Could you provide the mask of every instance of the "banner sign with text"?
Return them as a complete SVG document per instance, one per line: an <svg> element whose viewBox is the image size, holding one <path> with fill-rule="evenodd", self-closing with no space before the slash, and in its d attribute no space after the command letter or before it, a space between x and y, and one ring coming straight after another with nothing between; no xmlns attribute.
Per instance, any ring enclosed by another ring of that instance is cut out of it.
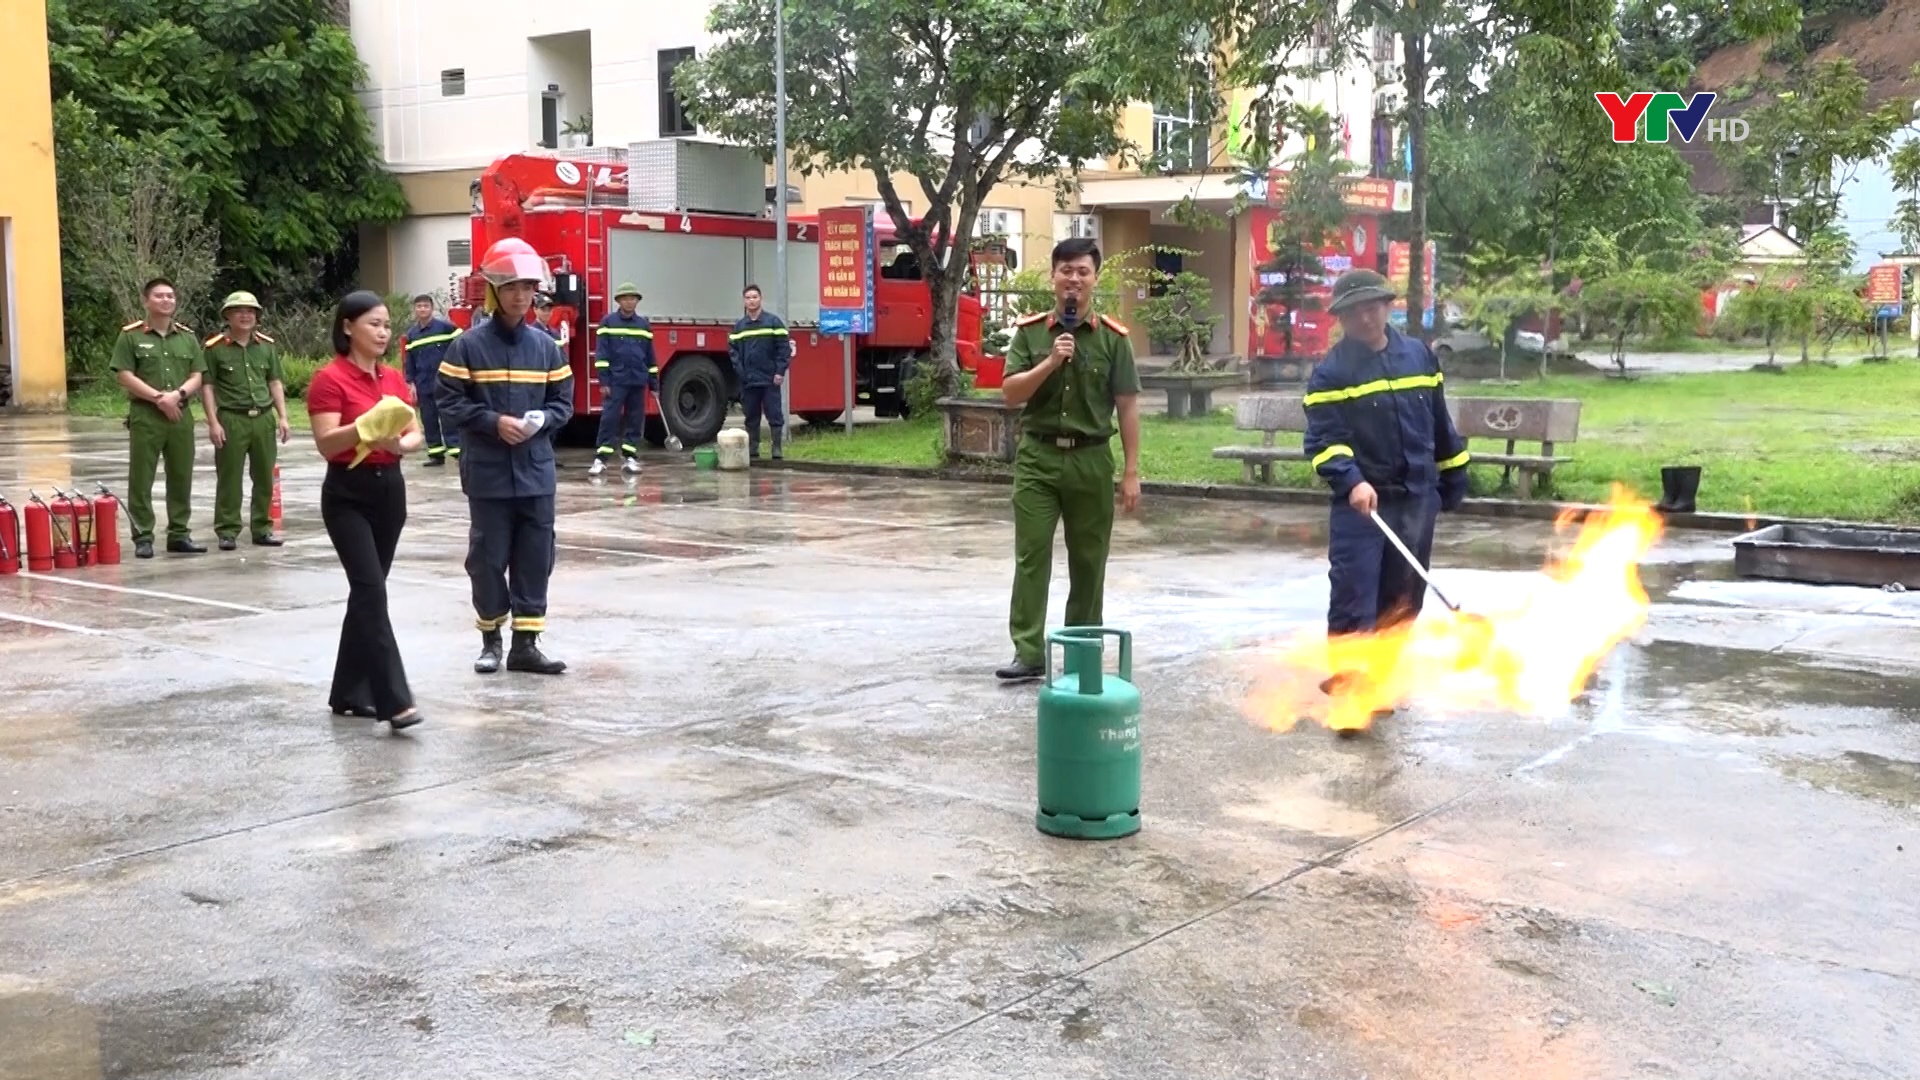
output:
<svg viewBox="0 0 1920 1080"><path fill-rule="evenodd" d="M873 263L875 256L875 233L871 206L824 208L819 215L819 328L822 333L841 335L867 334L874 332L875 306Z"/></svg>

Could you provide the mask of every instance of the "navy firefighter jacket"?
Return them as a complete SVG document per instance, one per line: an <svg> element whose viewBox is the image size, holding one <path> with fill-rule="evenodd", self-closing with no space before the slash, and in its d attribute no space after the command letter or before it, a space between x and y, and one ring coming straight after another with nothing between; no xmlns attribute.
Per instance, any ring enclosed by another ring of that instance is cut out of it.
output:
<svg viewBox="0 0 1920 1080"><path fill-rule="evenodd" d="M1466 495L1468 453L1447 409L1439 363L1426 344L1389 327L1387 347L1377 352L1353 338L1342 338L1313 370L1303 401L1309 425L1303 445L1317 473L1342 501L1362 480L1372 485L1383 499L1423 494L1438 488L1448 509Z"/></svg>
<svg viewBox="0 0 1920 1080"><path fill-rule="evenodd" d="M783 376L787 373L792 353L790 333L780 318L763 309L758 317L751 319L743 317L737 320L730 335L730 359L742 387L771 387L775 375Z"/></svg>
<svg viewBox="0 0 1920 1080"><path fill-rule="evenodd" d="M553 441L573 416L572 368L551 335L522 323L510 325L496 316L480 328L456 338L440 368L436 399L444 425L452 425L462 433L461 473L463 490L472 498L493 499L555 495L557 481ZM519 418L533 410L545 410L545 425L527 441L511 447L500 438L497 425L501 415Z"/></svg>
<svg viewBox="0 0 1920 1080"><path fill-rule="evenodd" d="M637 313L629 317L616 309L605 316L597 328L595 351L595 368L599 378L610 388L630 388L649 386L657 393L659 388L658 373L650 321Z"/></svg>
<svg viewBox="0 0 1920 1080"><path fill-rule="evenodd" d="M402 336L405 357L403 374L408 382L416 387L423 383L433 381L453 340L461 335L462 331L447 319L435 316L424 325L410 324Z"/></svg>

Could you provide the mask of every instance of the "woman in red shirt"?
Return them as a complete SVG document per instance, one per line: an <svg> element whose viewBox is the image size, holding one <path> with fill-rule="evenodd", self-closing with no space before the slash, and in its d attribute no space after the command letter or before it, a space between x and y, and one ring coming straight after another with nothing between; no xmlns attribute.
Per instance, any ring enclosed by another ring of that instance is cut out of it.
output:
<svg viewBox="0 0 1920 1080"><path fill-rule="evenodd" d="M359 439L353 422L387 395L416 405L413 392L399 371L382 363L391 335L389 312L380 296L364 289L343 297L333 317L334 360L313 375L306 397L315 444L329 464L320 499L323 521L348 578L350 590L330 693L332 712L389 722L396 733L424 719L414 705L390 619L385 581L407 516L405 487L399 466L402 456L421 450L425 440L417 417L402 436L378 443L356 467L352 463Z"/></svg>

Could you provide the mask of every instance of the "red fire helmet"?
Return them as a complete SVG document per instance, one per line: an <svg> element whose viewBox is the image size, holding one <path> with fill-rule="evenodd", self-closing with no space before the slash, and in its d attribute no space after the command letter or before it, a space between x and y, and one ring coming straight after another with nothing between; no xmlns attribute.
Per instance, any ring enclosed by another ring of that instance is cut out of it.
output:
<svg viewBox="0 0 1920 1080"><path fill-rule="evenodd" d="M510 237L495 242L484 254L478 270L491 285L498 287L514 281L544 282L548 276L546 263L529 243L523 240Z"/></svg>

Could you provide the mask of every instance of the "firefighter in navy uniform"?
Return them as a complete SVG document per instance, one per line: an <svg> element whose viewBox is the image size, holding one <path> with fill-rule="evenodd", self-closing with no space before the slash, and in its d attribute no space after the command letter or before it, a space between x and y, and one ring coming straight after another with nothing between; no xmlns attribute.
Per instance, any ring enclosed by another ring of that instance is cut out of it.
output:
<svg viewBox="0 0 1920 1080"><path fill-rule="evenodd" d="M595 368L603 389L601 418L595 460L589 468L589 476L601 476L617 445L624 458L624 470L629 473L639 473L638 448L645 420L646 394L650 388L657 398L659 382L650 321L636 311L642 296L637 286L621 282L616 291L617 310L606 314L596 331Z"/></svg>
<svg viewBox="0 0 1920 1080"><path fill-rule="evenodd" d="M470 541L466 565L483 644L474 669L481 674L496 672L502 663L502 629L511 619L514 641L504 660L508 670L559 675L567 665L544 656L536 641L545 628L548 582L555 560L555 502L557 481L553 441L572 415L573 387L570 365L553 338L527 321L537 286L546 279L546 264L527 242L511 238L496 242L481 259L480 271L487 282L485 307L492 316L485 325L454 340L440 368L437 396L442 422L462 433L461 482L470 507Z"/></svg>
<svg viewBox="0 0 1920 1080"><path fill-rule="evenodd" d="M1448 412L1439 363L1428 345L1389 326L1388 315L1395 293L1379 273L1354 269L1336 280L1328 310L1339 317L1344 335L1312 373L1304 399L1309 428L1303 444L1316 472L1333 489L1329 542L1331 592L1328 619L1329 637L1385 630L1419 616L1426 586L1369 516L1376 512L1419 558L1423 568L1429 566L1438 512L1455 510L1466 497L1469 453ZM1367 672L1334 672L1321 688L1333 694Z"/></svg>
<svg viewBox="0 0 1920 1080"><path fill-rule="evenodd" d="M746 429L749 439L749 460L757 460L760 437L760 422L763 411L772 433L772 458L781 460L785 421L780 388L787 374L792 354L790 333L780 317L762 309L762 293L757 285L748 285L743 292L744 316L735 323L730 336L730 359L739 383Z"/></svg>
<svg viewBox="0 0 1920 1080"><path fill-rule="evenodd" d="M447 319L435 315L435 299L429 294L418 294L412 300L413 322L401 336L406 381L414 388L426 445L426 466L444 466L448 458L458 459L460 453L459 432L452 424L442 426L436 399L439 369L452 343L463 331Z"/></svg>

